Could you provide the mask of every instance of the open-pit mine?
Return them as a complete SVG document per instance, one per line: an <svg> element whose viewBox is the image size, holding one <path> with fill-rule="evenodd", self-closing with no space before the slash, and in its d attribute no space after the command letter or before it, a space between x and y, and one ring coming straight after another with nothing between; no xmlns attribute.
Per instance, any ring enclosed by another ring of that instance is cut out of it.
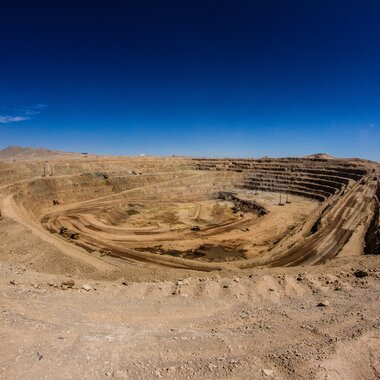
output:
<svg viewBox="0 0 380 380"><path fill-rule="evenodd" d="M173 157L106 157L84 154L23 158L19 148L17 157L0 160L0 341L0 379L107 379L201 379L227 378L232 379L377 379L380 373L379 334L380 235L379 230L380 166L375 162L359 159L337 159L321 154L300 158L227 159Z"/></svg>
<svg viewBox="0 0 380 380"><path fill-rule="evenodd" d="M379 250L378 221L379 170L376 164L359 160L324 159L317 157L307 158L261 159L240 159L134 158L89 158L26 162L5 162L0 165L1 191L4 196L3 213L13 215L23 224L32 227L56 246L80 255L123 266L133 262L146 263L168 268L183 268L209 271L233 268L243 269L261 266L289 266L324 263L354 246L357 254L374 253Z"/></svg>

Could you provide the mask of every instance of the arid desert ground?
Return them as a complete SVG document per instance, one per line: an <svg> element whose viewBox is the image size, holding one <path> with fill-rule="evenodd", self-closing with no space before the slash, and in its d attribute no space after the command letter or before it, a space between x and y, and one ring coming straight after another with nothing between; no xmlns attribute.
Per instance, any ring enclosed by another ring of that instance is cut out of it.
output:
<svg viewBox="0 0 380 380"><path fill-rule="evenodd" d="M17 148L13 147L0 154L0 338L0 379L7 379L283 379L378 379L380 375L380 238L379 228L380 166L375 162L359 159L338 159L322 154L300 158L222 159L178 157L111 157Z"/></svg>

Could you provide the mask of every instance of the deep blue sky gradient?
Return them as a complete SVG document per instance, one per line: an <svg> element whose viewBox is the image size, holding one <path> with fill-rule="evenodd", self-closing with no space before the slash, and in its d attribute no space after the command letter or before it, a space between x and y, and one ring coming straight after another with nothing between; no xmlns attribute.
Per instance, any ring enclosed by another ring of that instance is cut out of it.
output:
<svg viewBox="0 0 380 380"><path fill-rule="evenodd" d="M49 148L99 153L132 155L140 153L166 155L176 154L203 156L285 156L327 152L333 155L349 157L356 156L380 161L380 1L349 1L273 0L251 1L197 0L149 1L145 0L93 2L75 1L16 1L1 2L0 48L0 148L10 145L45 146ZM27 120L5 122L4 116L28 118Z"/></svg>

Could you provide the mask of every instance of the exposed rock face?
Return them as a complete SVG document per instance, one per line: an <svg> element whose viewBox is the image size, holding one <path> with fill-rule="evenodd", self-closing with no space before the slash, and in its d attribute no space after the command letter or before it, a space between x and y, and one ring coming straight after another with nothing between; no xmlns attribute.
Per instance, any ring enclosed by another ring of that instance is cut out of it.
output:
<svg viewBox="0 0 380 380"><path fill-rule="evenodd" d="M236 205L234 206L238 206L241 211L248 212L252 212L260 216L266 215L268 211L263 206L252 200L241 199L234 194L230 192L219 192L217 196L218 199L221 199L231 201Z"/></svg>

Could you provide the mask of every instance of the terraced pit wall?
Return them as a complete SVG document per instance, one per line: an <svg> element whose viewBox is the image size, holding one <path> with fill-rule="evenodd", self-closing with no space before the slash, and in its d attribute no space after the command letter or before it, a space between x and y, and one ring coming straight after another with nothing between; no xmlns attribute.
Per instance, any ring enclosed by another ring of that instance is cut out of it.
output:
<svg viewBox="0 0 380 380"><path fill-rule="evenodd" d="M374 202L374 207L375 209L372 218L365 236L365 245L364 250L365 254L373 254L380 255L380 219L379 221L380 215L380 183L378 183L377 186L376 198Z"/></svg>
<svg viewBox="0 0 380 380"><path fill-rule="evenodd" d="M27 161L17 161L13 162L5 161L0 161L0 186L18 181L29 179L36 177L41 177L44 173L44 164L46 167L46 178L53 170L54 176L72 175L77 174L100 172L106 172L110 176L122 176L132 174L133 171L140 173L168 171L177 171L191 169L191 160L185 158L165 157L112 157L108 158L98 157L100 158L76 159L69 158L63 159L54 159L47 162L43 160Z"/></svg>
<svg viewBox="0 0 380 380"><path fill-rule="evenodd" d="M281 159L238 159L234 160L228 159L194 159L194 168L198 170L221 171L232 171L244 173L245 177L243 188L247 189L285 193L297 195L316 199L323 202L331 196L337 194L351 184L359 180L368 173L368 169L362 163L349 162L341 160L331 160L287 158Z"/></svg>
<svg viewBox="0 0 380 380"><path fill-rule="evenodd" d="M163 181L174 180L181 177L180 173L173 172L161 174L150 174L139 176L113 177L103 178L95 173L86 173L79 175L58 178L52 177L36 179L26 184L20 185L20 190L15 192L14 198L18 204L23 206L34 219L38 220L43 210L52 206L56 200L60 204L65 204L90 200L90 199L115 194L127 190L161 183Z"/></svg>

